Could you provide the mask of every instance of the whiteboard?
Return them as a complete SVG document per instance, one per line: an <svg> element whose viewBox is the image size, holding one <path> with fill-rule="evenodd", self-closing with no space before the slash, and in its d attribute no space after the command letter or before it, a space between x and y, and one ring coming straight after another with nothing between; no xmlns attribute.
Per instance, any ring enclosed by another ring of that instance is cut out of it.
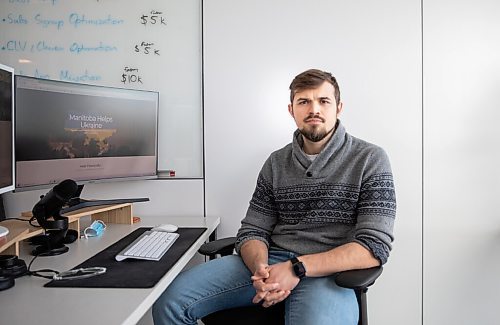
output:
<svg viewBox="0 0 500 325"><path fill-rule="evenodd" d="M17 74L49 79L116 87L157 91L160 93L158 166L160 171L175 171L175 177L188 178L203 177L202 158L201 18L201 0L143 0L87 0L83 1L55 0L3 0L0 4L0 62L14 67Z"/></svg>

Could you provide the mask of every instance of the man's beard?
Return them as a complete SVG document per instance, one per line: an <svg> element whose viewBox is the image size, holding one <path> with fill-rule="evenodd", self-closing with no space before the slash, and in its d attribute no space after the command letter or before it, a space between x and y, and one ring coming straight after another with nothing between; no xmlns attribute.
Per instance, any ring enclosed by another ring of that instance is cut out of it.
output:
<svg viewBox="0 0 500 325"><path fill-rule="evenodd" d="M318 142L322 140L332 132L335 128L336 127L334 127L328 131L327 132L324 128L320 128L319 126L314 126L310 128L303 127L305 128L299 129L300 132L304 137L312 142Z"/></svg>

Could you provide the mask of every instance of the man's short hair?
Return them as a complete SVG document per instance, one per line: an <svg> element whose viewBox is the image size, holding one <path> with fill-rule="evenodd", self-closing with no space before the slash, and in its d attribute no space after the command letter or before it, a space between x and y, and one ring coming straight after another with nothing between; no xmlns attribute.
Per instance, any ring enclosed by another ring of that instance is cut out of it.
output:
<svg viewBox="0 0 500 325"><path fill-rule="evenodd" d="M334 94L337 106L340 102L340 92L338 84L335 77L331 73L323 71L316 69L310 69L301 73L295 77L290 85L290 102L293 104L294 97L297 92L309 89L313 89L317 88L326 81L333 85L334 89Z"/></svg>

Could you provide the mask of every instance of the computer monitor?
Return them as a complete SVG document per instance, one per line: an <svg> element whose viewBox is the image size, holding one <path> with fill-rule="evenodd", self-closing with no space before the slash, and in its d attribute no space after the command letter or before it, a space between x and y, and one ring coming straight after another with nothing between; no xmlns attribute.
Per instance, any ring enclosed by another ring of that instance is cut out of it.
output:
<svg viewBox="0 0 500 325"><path fill-rule="evenodd" d="M116 88L40 79L23 76L16 76L15 128L16 162L16 190L32 189L52 186L66 179L72 179L81 184L97 181L157 178L157 131L159 96L158 92Z"/></svg>
<svg viewBox="0 0 500 325"><path fill-rule="evenodd" d="M14 124L14 69L10 67L0 64L0 194L13 190L15 185L14 180Z"/></svg>

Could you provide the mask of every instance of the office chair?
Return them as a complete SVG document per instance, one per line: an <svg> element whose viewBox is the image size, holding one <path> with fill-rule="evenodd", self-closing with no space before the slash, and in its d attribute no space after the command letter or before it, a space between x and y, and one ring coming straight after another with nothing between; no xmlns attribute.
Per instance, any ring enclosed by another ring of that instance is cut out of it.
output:
<svg viewBox="0 0 500 325"><path fill-rule="evenodd" d="M256 306L242 307L219 311L205 316L202 320L205 325L219 325L228 324L251 325L257 324L262 325L277 325L284 324L284 303L282 302L267 308ZM369 288L382 273L383 267L379 266L372 268L340 272L335 275L335 281L338 286L353 289L357 298L359 310L359 318L358 325L368 325L367 310L367 299L366 294ZM198 252L212 259L218 255L222 256L229 255L233 253L236 237L230 237L206 243L199 248Z"/></svg>

